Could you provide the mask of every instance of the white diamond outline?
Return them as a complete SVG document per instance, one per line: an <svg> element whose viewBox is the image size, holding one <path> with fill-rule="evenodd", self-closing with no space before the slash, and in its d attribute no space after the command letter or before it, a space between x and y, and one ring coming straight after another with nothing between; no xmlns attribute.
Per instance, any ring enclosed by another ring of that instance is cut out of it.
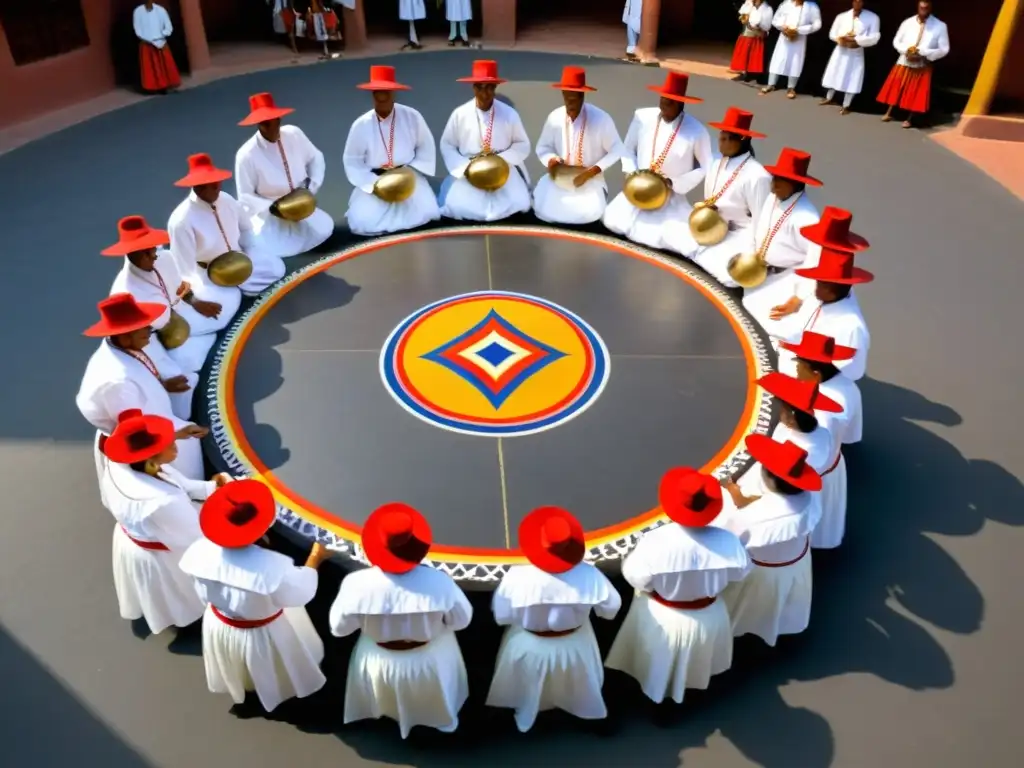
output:
<svg viewBox="0 0 1024 768"><path fill-rule="evenodd" d="M528 359L533 353L516 344L496 330L492 330L488 335L457 353L457 356L461 357L490 377L496 383L504 373L522 361ZM480 356L479 352L495 343L513 354L496 366Z"/></svg>

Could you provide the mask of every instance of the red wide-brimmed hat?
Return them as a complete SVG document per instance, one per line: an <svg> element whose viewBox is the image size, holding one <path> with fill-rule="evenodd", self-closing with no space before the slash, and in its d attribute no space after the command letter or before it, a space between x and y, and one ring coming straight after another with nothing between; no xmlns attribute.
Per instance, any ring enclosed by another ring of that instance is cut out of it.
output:
<svg viewBox="0 0 1024 768"><path fill-rule="evenodd" d="M811 331L804 331L799 344L780 340L780 347L792 353L797 357L809 361L823 363L830 363L852 359L856 353L856 348L836 344L835 338Z"/></svg>
<svg viewBox="0 0 1024 768"><path fill-rule="evenodd" d="M484 84L488 83L499 84L507 82L507 80L498 77L498 65L496 61L492 60L475 60L472 66L471 75L468 77L458 78L457 82L479 83Z"/></svg>
<svg viewBox="0 0 1024 768"><path fill-rule="evenodd" d="M823 411L833 413L840 413L843 409L841 405L835 401L820 393L818 384L813 381L806 381L778 372L772 372L757 380L757 384L770 394L797 409L813 415L814 411Z"/></svg>
<svg viewBox="0 0 1024 768"><path fill-rule="evenodd" d="M767 436L759 434L751 434L746 437L745 442L748 453L769 472L803 491L820 491L822 487L821 477L806 461L808 452L790 441L780 443Z"/></svg>
<svg viewBox="0 0 1024 768"><path fill-rule="evenodd" d="M203 505L199 517L200 527L204 536L213 543L223 548L242 548L256 543L269 531L276 518L276 503L270 488L255 479L243 479L228 483L216 490Z"/></svg>
<svg viewBox="0 0 1024 768"><path fill-rule="evenodd" d="M723 506L723 498L720 484L715 478L689 467L671 468L662 478L659 488L659 504L665 515L675 522L685 527L706 527L721 513Z"/></svg>
<svg viewBox="0 0 1024 768"><path fill-rule="evenodd" d="M158 303L146 302L137 302L133 295L125 292L112 295L98 303L97 307L100 314L100 320L84 331L83 335L90 337L109 337L132 332L149 326L167 310L166 306Z"/></svg>
<svg viewBox="0 0 1024 768"><path fill-rule="evenodd" d="M125 256L131 253L147 250L169 244L170 240L167 231L150 227L144 217L137 215L123 217L118 223L119 241L100 252L102 256Z"/></svg>
<svg viewBox="0 0 1024 768"><path fill-rule="evenodd" d="M763 166L770 175L818 187L822 186L822 182L816 178L808 175L809 166L812 156L806 152L789 148L783 148L776 164Z"/></svg>
<svg viewBox="0 0 1024 768"><path fill-rule="evenodd" d="M687 74L671 71L667 73L664 83L660 86L656 85L648 85L647 89L672 100L685 103L703 103L703 98L686 96L690 77Z"/></svg>
<svg viewBox="0 0 1024 768"><path fill-rule="evenodd" d="M399 574L409 572L420 564L429 552L432 542L432 531L425 517L415 509L407 504L392 502L378 508L367 518L362 530L362 546L368 560L373 565L388 573Z"/></svg>
<svg viewBox="0 0 1024 768"><path fill-rule="evenodd" d="M822 212L820 220L816 224L807 226L800 229L800 233L807 239L816 245L842 251L859 252L867 249L870 245L865 238L851 231L852 219L852 213L846 210L831 206L826 206Z"/></svg>
<svg viewBox="0 0 1024 768"><path fill-rule="evenodd" d="M767 138L765 134L750 129L754 115L750 112L734 107L728 107L725 116L721 122L709 122L709 126L718 130L750 138L759 139Z"/></svg>
<svg viewBox="0 0 1024 768"><path fill-rule="evenodd" d="M518 534L520 548L533 565L548 573L564 573L583 561L586 550L584 532L581 524L570 512L558 507L549 506L535 509L524 518L520 524Z"/></svg>
<svg viewBox="0 0 1024 768"><path fill-rule="evenodd" d="M551 87L562 91L583 92L595 92L597 89L586 84L586 72L584 68L576 66L567 66L563 68L560 82L552 84Z"/></svg>
<svg viewBox="0 0 1024 768"><path fill-rule="evenodd" d="M384 65L370 65L369 81L355 86L359 89L373 91L385 91L412 90L409 86L397 82L396 77L396 70L394 66Z"/></svg>
<svg viewBox="0 0 1024 768"><path fill-rule="evenodd" d="M280 118L294 112L294 108L286 108L277 106L272 95L266 92L249 96L250 113L238 124L242 126L251 126L271 120Z"/></svg>
<svg viewBox="0 0 1024 768"><path fill-rule="evenodd" d="M175 442L175 429L172 421L163 417L152 415L144 415L140 409L130 409L119 413L118 422L112 434L103 441L102 452L110 460L119 464L132 464L150 459L163 451Z"/></svg>
<svg viewBox="0 0 1024 768"><path fill-rule="evenodd" d="M230 171L217 168L208 153L200 153L189 156L188 160L189 174L175 182L175 186L182 187L193 187L225 181L233 176Z"/></svg>
<svg viewBox="0 0 1024 768"><path fill-rule="evenodd" d="M873 281L874 275L870 272L854 265L854 256L853 252L835 250L828 248L822 248L817 266L810 268L802 268L795 270L797 274L808 279L817 281L848 285L854 285Z"/></svg>

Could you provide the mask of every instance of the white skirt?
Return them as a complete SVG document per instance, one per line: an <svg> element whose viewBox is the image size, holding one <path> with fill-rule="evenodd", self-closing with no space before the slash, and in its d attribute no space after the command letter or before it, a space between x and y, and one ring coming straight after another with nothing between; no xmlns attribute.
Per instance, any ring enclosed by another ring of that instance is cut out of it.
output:
<svg viewBox="0 0 1024 768"><path fill-rule="evenodd" d="M457 179L450 176L443 182L439 201L442 215L459 220L496 222L516 214L529 211L531 206L531 194L518 168L513 168L505 185L497 191L489 192L475 188L464 177Z"/></svg>
<svg viewBox="0 0 1024 768"><path fill-rule="evenodd" d="M324 656L324 645L312 624L304 607L285 608L281 616L266 626L250 629L241 629L227 625L208 608L203 618L203 654L209 691L216 693L229 693L235 703L244 703L246 691L255 691L264 709L269 712L290 698L309 696L322 688L326 680L319 666Z"/></svg>
<svg viewBox="0 0 1024 768"><path fill-rule="evenodd" d="M175 306L175 310L189 323L191 333L194 337L215 334L229 325L238 311L241 301L241 293L238 288L218 286L208 282L189 284L196 298L221 305L221 311L217 317L209 318L200 314L190 305L180 302Z"/></svg>
<svg viewBox="0 0 1024 768"><path fill-rule="evenodd" d="M538 219L549 223L575 225L589 224L601 220L607 205L607 194L603 178L599 177L590 180L581 187L573 190L567 190L559 187L546 172L538 181L533 193L533 208Z"/></svg>
<svg viewBox="0 0 1024 768"><path fill-rule="evenodd" d="M596 638L589 620L581 628L571 634L558 637L540 637L518 626L506 630L499 651L494 674L486 704L493 707L514 709L516 723L520 732L527 732L533 725L539 712L557 708L582 719L603 719L608 715L602 694L604 671Z"/></svg>
<svg viewBox="0 0 1024 768"><path fill-rule="evenodd" d="M841 454L837 467L822 477L823 485L819 495L823 510L821 520L811 534L811 547L817 549L833 549L840 546L844 536L847 505L847 473L845 459Z"/></svg>
<svg viewBox="0 0 1024 768"><path fill-rule="evenodd" d="M797 634L807 629L811 614L812 582L811 554L809 552L795 564L779 567L755 566L744 580L730 584L722 594L731 619L733 636L738 637L747 634L755 634L770 646L775 646L779 635Z"/></svg>
<svg viewBox="0 0 1024 768"><path fill-rule="evenodd" d="M308 218L298 222L287 221L266 211L251 218L252 231L243 233L243 250L254 262L254 278L256 262L262 261L287 258L303 254L323 243L330 237L334 229L333 219L322 209L317 208Z"/></svg>
<svg viewBox="0 0 1024 768"><path fill-rule="evenodd" d="M676 220L687 221L692 209L685 196L672 192L668 201L662 208L652 211L642 211L631 204L623 193L619 193L607 206L602 220L605 227L617 234L621 235L634 242L653 248L665 248L663 229L668 222Z"/></svg>
<svg viewBox="0 0 1024 768"><path fill-rule="evenodd" d="M113 533L112 558L114 584L121 617L126 620L144 618L153 634L158 634L170 626L185 627L197 621L203 614L204 607L197 594L193 580L177 567L181 556L171 552L145 549L132 541L119 524L115 524Z"/></svg>
<svg viewBox="0 0 1024 768"><path fill-rule="evenodd" d="M399 724L401 736L405 740L414 726L426 726L448 733L457 730L459 712L468 697L469 690L466 669L454 632L446 631L423 646L407 650L389 650L380 646L369 637L361 633L350 658L346 686L344 720L346 724L367 719L390 718Z"/></svg>
<svg viewBox="0 0 1024 768"><path fill-rule="evenodd" d="M738 286L728 273L728 262L735 256L751 249L752 238L749 225L732 228L723 241L713 246L700 246L693 240L688 219L671 221L665 224L663 233L664 247L691 259L706 272L727 288Z"/></svg>
<svg viewBox="0 0 1024 768"><path fill-rule="evenodd" d="M712 676L726 671L731 667L733 642L729 617L724 601L718 600L703 609L685 610L668 607L651 598L649 594L641 592L636 594L626 618L618 633L605 663L606 667L624 672L637 680L646 696L656 703L661 703L667 695L676 703L683 703L686 688L706 690Z"/></svg>
<svg viewBox="0 0 1024 768"><path fill-rule="evenodd" d="M756 322L769 334L779 333L781 328L789 326L788 322L785 326L779 321L770 320L771 310L775 307L783 304L794 295L794 275L792 269L788 269L783 272L769 275L763 284L753 289L745 289L742 301L743 306Z"/></svg>
<svg viewBox="0 0 1024 768"><path fill-rule="evenodd" d="M190 373L197 373L203 366L216 340L216 334L197 335L190 332L189 338L180 346L171 350L167 350L167 354L180 368Z"/></svg>
<svg viewBox="0 0 1024 768"><path fill-rule="evenodd" d="M350 231L358 235L371 236L380 235L410 230L439 219L441 214L436 198L426 179L417 172L417 180L413 193L410 198L400 203L388 203L373 195L355 187L352 192L346 217Z"/></svg>

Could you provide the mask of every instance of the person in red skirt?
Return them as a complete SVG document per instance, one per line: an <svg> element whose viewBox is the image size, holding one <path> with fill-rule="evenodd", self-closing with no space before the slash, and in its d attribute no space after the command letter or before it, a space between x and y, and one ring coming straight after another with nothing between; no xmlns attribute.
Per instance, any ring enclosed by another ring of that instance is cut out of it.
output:
<svg viewBox="0 0 1024 768"><path fill-rule="evenodd" d="M764 58L765 40L772 26L773 10L770 5L762 0L748 0L740 7L739 20L743 27L735 46L729 70L738 73L734 80L739 81L749 81L764 72Z"/></svg>
<svg viewBox="0 0 1024 768"><path fill-rule="evenodd" d="M149 93L164 93L179 86L181 82L180 74L172 54L166 43L173 31L173 26L166 10L160 5L147 1L135 9L133 16L133 26L135 34L139 39L141 83L142 90Z"/></svg>
<svg viewBox="0 0 1024 768"><path fill-rule="evenodd" d="M893 111L897 108L907 111L907 116L901 127L908 129L912 127L913 116L926 114L930 108L933 63L949 54L950 48L947 25L932 15L932 3L928 0L919 0L917 14L903 21L892 43L900 55L876 99L888 107L882 122L890 122L893 118Z"/></svg>

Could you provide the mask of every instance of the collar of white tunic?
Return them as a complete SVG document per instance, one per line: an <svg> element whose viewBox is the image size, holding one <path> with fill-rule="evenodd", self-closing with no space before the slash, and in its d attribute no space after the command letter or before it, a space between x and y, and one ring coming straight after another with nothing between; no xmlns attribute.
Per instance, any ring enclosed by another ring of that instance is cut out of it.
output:
<svg viewBox="0 0 1024 768"><path fill-rule="evenodd" d="M503 578L496 591L496 596L505 600L513 610L540 605L564 605L595 606L600 605L609 599L614 588L606 576L590 563L581 562L565 573L550 574L532 565L513 566Z"/></svg>
<svg viewBox="0 0 1024 768"><path fill-rule="evenodd" d="M739 511L729 502L727 514L723 513L721 526L739 535L746 548L758 548L793 541L811 532L821 516L821 504L812 504L809 491L789 496L765 490L762 496ZM717 519L715 525L720 525Z"/></svg>
<svg viewBox="0 0 1024 768"><path fill-rule="evenodd" d="M177 486L146 474L135 471L130 466L107 461L105 478L108 491L115 492L107 494L108 501L116 508L111 510L119 521L128 527L138 525L160 509L166 501L168 496L181 491Z"/></svg>
<svg viewBox="0 0 1024 768"><path fill-rule="evenodd" d="M713 571L747 567L748 559L747 552L736 535L729 531L717 527L690 528L671 522L650 530L643 536L629 557L641 559L645 565L645 570L653 576L699 571Z"/></svg>
<svg viewBox="0 0 1024 768"><path fill-rule="evenodd" d="M256 545L240 548L223 548L204 538L192 543L180 561L181 570L195 578L218 583L257 594L270 595L277 590L291 569L295 567L291 558Z"/></svg>
<svg viewBox="0 0 1024 768"><path fill-rule="evenodd" d="M453 609L461 597L460 589L447 574L425 565L420 565L405 574L389 574L374 566L347 575L342 583L333 611L338 610L344 615L400 615L438 612L445 613Z"/></svg>

